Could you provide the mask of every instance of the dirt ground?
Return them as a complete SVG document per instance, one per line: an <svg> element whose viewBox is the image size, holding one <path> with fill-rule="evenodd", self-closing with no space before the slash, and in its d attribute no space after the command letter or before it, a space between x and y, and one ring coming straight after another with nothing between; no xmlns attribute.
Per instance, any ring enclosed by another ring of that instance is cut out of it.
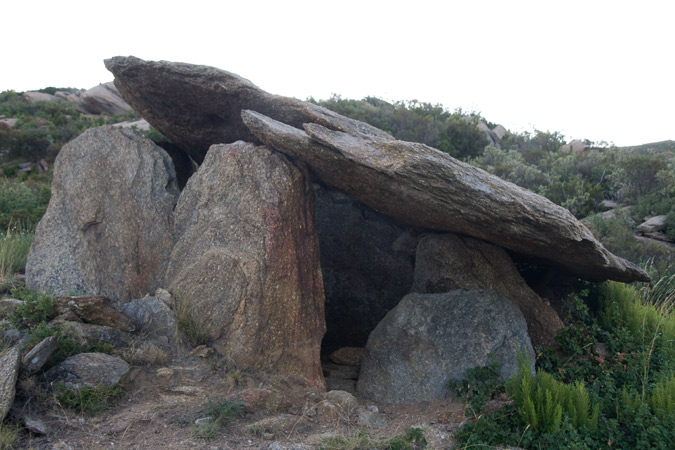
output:
<svg viewBox="0 0 675 450"><path fill-rule="evenodd" d="M373 440L385 440L404 433L406 429L417 427L422 429L430 449L453 448L452 432L467 422L462 404L448 400L433 403L423 402L412 405L385 406L341 394L331 394L295 386L272 379L260 379L237 372L222 372L210 361L198 359L177 364L133 368L126 379L124 395L102 413L91 415L66 409L53 402L47 407L25 393L25 400L13 414L38 418L48 430L46 436L25 432L15 444L16 448L49 449L273 449L297 449L334 448L326 443L329 436L353 437L364 433ZM208 439L200 438L194 421L204 417L204 407L207 402L226 398L243 402L243 411L231 422ZM354 390L354 380L349 377L350 368L346 368L347 377L341 377L339 368L334 365L325 371L328 389Z"/></svg>

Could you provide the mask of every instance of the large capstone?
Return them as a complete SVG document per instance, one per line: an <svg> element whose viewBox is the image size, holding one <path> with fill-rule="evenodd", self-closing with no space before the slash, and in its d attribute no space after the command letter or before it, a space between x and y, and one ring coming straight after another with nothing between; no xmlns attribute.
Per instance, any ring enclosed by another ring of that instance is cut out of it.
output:
<svg viewBox="0 0 675 450"><path fill-rule="evenodd" d="M178 197L178 190L174 168L168 155L151 141L134 130L112 127L102 127L88 130L65 146L60 152L55 162L50 203L36 230L35 239L28 256L26 271L26 284L29 289L60 295L79 293L102 295L121 302L140 297L160 287L169 253L173 245L172 228L172 213Z"/></svg>
<svg viewBox="0 0 675 450"><path fill-rule="evenodd" d="M175 214L177 241L170 258L166 280L181 310L191 314L218 351L233 359L238 367L273 373L280 378L302 380L309 385L322 387L324 383L320 363L320 344L325 331L323 286L319 261L319 247L314 227L312 186L304 169L293 164L283 155L249 143L237 142L233 144L212 146L203 163L182 192Z"/></svg>

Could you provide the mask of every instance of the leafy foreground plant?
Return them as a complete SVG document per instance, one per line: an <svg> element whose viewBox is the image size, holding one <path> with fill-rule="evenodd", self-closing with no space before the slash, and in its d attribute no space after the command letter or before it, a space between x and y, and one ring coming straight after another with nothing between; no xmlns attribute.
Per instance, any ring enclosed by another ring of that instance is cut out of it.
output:
<svg viewBox="0 0 675 450"><path fill-rule="evenodd" d="M480 412L487 402L493 398L498 394L504 391L503 383L499 381L500 369L500 365L493 355L489 364L483 367L477 367L467 370L463 380L449 380L447 385L453 392L459 398L466 404L470 404L471 408L466 410L467 417L476 417Z"/></svg>
<svg viewBox="0 0 675 450"><path fill-rule="evenodd" d="M241 403L231 401L224 399L209 399L202 411L203 417L212 419L203 424L194 426L193 431L196 437L203 439L211 439L225 426L241 413L242 409Z"/></svg>
<svg viewBox="0 0 675 450"><path fill-rule="evenodd" d="M18 326L33 326L52 319L56 316L55 307L56 302L53 296L30 291L21 286L11 291L11 295L16 299L22 300L23 304L18 306L11 318L13 323Z"/></svg>
<svg viewBox="0 0 675 450"><path fill-rule="evenodd" d="M583 383L579 382L572 385L567 385L557 380L551 375L540 370L533 376L525 358L519 351L518 356L519 373L507 382L506 389L509 394L514 400L518 414L528 427L543 433L553 433L560 429L564 412L571 422L577 428L587 427L592 430L597 428L599 413L599 404L594 405L592 409L589 395Z"/></svg>
<svg viewBox="0 0 675 450"><path fill-rule="evenodd" d="M423 432L420 428L409 428L402 434L387 440L381 440L370 438L366 432L361 431L352 436L333 436L325 439L320 449L325 450L414 450L427 448L427 442Z"/></svg>
<svg viewBox="0 0 675 450"><path fill-rule="evenodd" d="M483 445L511 445L528 449L598 449L602 448L637 449L671 449L675 435L675 336L672 307L675 281L670 277L641 290L619 283L605 283L582 293L592 308L580 301L581 296L575 295L571 300L570 324L560 333L558 350L544 350L538 361L539 370L536 375L522 369L518 376L507 383L507 392L514 397L514 403L495 413L480 417L457 432L455 436L464 446Z"/></svg>

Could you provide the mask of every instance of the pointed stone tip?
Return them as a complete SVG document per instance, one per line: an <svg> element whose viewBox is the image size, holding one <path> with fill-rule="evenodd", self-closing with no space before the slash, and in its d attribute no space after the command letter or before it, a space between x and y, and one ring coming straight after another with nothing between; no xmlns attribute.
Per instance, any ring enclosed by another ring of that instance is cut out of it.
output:
<svg viewBox="0 0 675 450"><path fill-rule="evenodd" d="M129 62L129 61L140 62L146 62L139 58L129 55L131 56L114 56L110 58L104 59L104 64L107 70L108 70L114 74L116 69Z"/></svg>

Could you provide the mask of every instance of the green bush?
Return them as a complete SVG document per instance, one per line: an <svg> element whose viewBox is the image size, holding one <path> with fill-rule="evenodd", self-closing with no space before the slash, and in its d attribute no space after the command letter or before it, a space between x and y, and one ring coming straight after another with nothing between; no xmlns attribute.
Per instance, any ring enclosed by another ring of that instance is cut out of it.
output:
<svg viewBox="0 0 675 450"><path fill-rule="evenodd" d="M574 426L578 428L585 427L596 430L599 416L599 405L591 406L590 397L583 383L578 382L572 385L565 384L555 379L552 375L540 370L534 376L530 371L528 362L523 355L519 353L519 369L518 374L506 383L507 393L513 397L517 411L523 422L536 431L543 433L551 433L559 431L564 412Z"/></svg>
<svg viewBox="0 0 675 450"><path fill-rule="evenodd" d="M211 418L212 420L206 424L195 426L193 430L196 436L202 439L210 439L214 437L219 430L236 418L241 412L243 407L241 403L223 399L210 398L204 406L202 410L202 416Z"/></svg>
<svg viewBox="0 0 675 450"><path fill-rule="evenodd" d="M675 320L672 308L675 291L675 277L668 277L641 288L612 282L593 285L568 299L567 325L560 334L558 348L539 349L536 375L521 361L519 375L507 383L506 390L514 399L513 405L477 419L459 430L454 436L465 446L509 445L527 449L593 449L608 448L629 449L644 448L669 449L675 437Z"/></svg>
<svg viewBox="0 0 675 450"><path fill-rule="evenodd" d="M491 354L491 359L489 364L483 367L476 367L467 370L463 380L449 380L447 385L458 398L462 399L465 404L471 404L472 411L466 410L467 415L478 415L487 402L503 391L503 383L499 381L500 371L500 366L497 360Z"/></svg>
<svg viewBox="0 0 675 450"><path fill-rule="evenodd" d="M37 179L27 180L0 178L0 229L5 230L9 228L16 227L20 229L30 230L34 228L41 218L46 210L51 195L50 180L44 177Z"/></svg>
<svg viewBox="0 0 675 450"><path fill-rule="evenodd" d="M122 385L108 386L101 385L93 386L87 386L76 389L68 389L61 383L56 386L55 391L55 397L59 404L64 407L84 413L93 414L100 413L109 407L111 403L122 395L123 389Z"/></svg>
<svg viewBox="0 0 675 450"><path fill-rule="evenodd" d="M25 271L27 256L33 241L33 234L25 231L9 229L4 237L0 238L0 289L5 290L12 285L14 281L14 275Z"/></svg>

